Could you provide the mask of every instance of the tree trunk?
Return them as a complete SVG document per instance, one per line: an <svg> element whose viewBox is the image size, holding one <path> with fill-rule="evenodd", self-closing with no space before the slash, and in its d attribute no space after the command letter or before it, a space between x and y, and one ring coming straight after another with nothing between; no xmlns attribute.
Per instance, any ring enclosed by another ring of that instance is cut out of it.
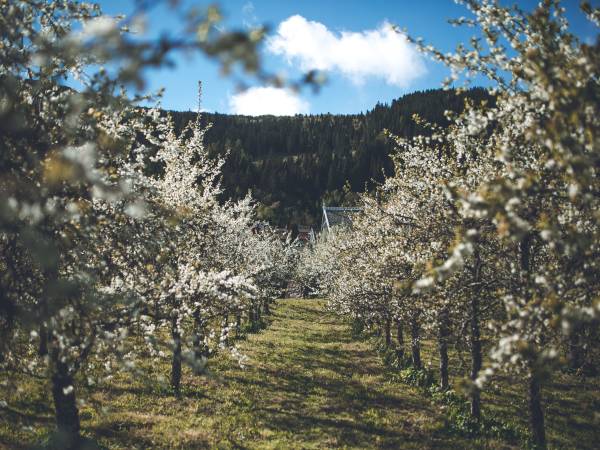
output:
<svg viewBox="0 0 600 450"><path fill-rule="evenodd" d="M440 379L440 388L443 390L447 390L449 386L448 365L448 352L449 316L447 307L443 307L439 312L438 321L438 347L440 359L440 365L439 369Z"/></svg>
<svg viewBox="0 0 600 450"><path fill-rule="evenodd" d="M228 336L229 332L228 315L225 315L222 322L221 326L222 332L221 330L222 336L222 345L226 347L230 346L229 345L229 338Z"/></svg>
<svg viewBox="0 0 600 450"><path fill-rule="evenodd" d="M385 320L384 325L385 346L388 348L391 346L391 321L389 318Z"/></svg>
<svg viewBox="0 0 600 450"><path fill-rule="evenodd" d="M264 313L265 315L269 315L270 313L270 308L269 301L265 299L263 309L264 307Z"/></svg>
<svg viewBox="0 0 600 450"><path fill-rule="evenodd" d="M236 323L235 328L236 332L236 336L240 337L239 336L241 333L241 331L242 317L240 313L239 312L236 316Z"/></svg>
<svg viewBox="0 0 600 450"><path fill-rule="evenodd" d="M255 308L256 308L255 316L256 318L256 323L257 327L260 323L261 321L261 307L260 303L258 304L257 304Z"/></svg>
<svg viewBox="0 0 600 450"><path fill-rule="evenodd" d="M201 374L204 364L204 359L208 357L204 340L204 324L201 318L198 310L196 310L193 315L194 319L194 333L192 341L194 358L193 371L195 375Z"/></svg>
<svg viewBox="0 0 600 450"><path fill-rule="evenodd" d="M420 352L420 328L417 320L416 315L411 318L411 341L412 361L413 367L418 369L422 368Z"/></svg>
<svg viewBox="0 0 600 450"><path fill-rule="evenodd" d="M471 338L471 370L470 377L473 382L477 379L479 373L482 367L482 352L480 326L480 318L479 305L480 307L479 289L476 289L471 298L470 324ZM471 416L478 421L481 419L481 396L479 388L473 383L470 394ZM476 248L474 254L475 260L474 283L480 282L481 276L481 262L478 248Z"/></svg>
<svg viewBox="0 0 600 450"><path fill-rule="evenodd" d="M529 378L529 418L531 431L534 445L535 445L536 449L542 450L546 449L546 444L543 411L541 401L541 388L538 376L534 373L532 373Z"/></svg>
<svg viewBox="0 0 600 450"><path fill-rule="evenodd" d="M528 381L529 385L529 415L530 429L535 447L538 449L546 449L546 445L543 410L541 400L541 387L539 377L535 370L530 369L531 373ZM528 232L521 241L519 247L520 252L521 274L521 281L524 297L529 300L530 296L529 290L531 274L531 248L534 236L532 232Z"/></svg>
<svg viewBox="0 0 600 450"><path fill-rule="evenodd" d="M76 402L73 377L68 371L66 364L60 361L57 349L53 351L54 372L51 379L52 383L52 392L55 409L56 424L58 429L60 443L67 449L77 448L80 426L79 413Z"/></svg>
<svg viewBox="0 0 600 450"><path fill-rule="evenodd" d="M482 367L482 351L480 335L479 310L479 299L477 295L474 295L471 300L471 318L470 322L471 334L471 370L470 377L473 382L477 379L479 373ZM471 409L471 414L474 419L479 420L481 417L481 399L480 392L476 385L473 384L470 397Z"/></svg>
<svg viewBox="0 0 600 450"><path fill-rule="evenodd" d="M181 338L177 322L177 318L175 316L172 320L172 327L173 351L171 374L171 385L174 391L175 395L179 397L181 393L180 389L182 366L182 349Z"/></svg>
<svg viewBox="0 0 600 450"><path fill-rule="evenodd" d="M569 366L572 370L576 370L581 368L584 364L584 355L582 341L581 337L582 333L580 327L576 327L570 332L568 340L568 356Z"/></svg>
<svg viewBox="0 0 600 450"><path fill-rule="evenodd" d="M40 300L39 311L39 315L38 319L40 324L38 329L39 337L38 355L42 357L48 355L48 347L49 333L45 321L50 316L49 311L49 305L51 301L50 294L50 286L58 277L58 271L56 266L48 269L44 270L45 286Z"/></svg>
<svg viewBox="0 0 600 450"><path fill-rule="evenodd" d="M38 355L41 357L48 355L48 333L47 328L44 322L42 321L39 326L39 340Z"/></svg>
<svg viewBox="0 0 600 450"><path fill-rule="evenodd" d="M400 364L402 364L404 357L405 351L404 344L403 329L401 320L397 319L397 347L396 351L397 355L397 358Z"/></svg>

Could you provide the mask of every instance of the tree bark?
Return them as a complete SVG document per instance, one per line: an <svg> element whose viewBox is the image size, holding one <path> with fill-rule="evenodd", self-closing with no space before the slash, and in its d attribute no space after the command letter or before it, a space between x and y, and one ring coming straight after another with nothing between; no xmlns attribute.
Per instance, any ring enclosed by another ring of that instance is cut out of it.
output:
<svg viewBox="0 0 600 450"><path fill-rule="evenodd" d="M480 335L479 310L479 299L477 295L474 295L471 300L471 318L470 322L471 334L471 370L470 377L473 382L477 379L479 373L482 367L482 351ZM473 384L470 397L471 409L471 414L474 419L480 420L481 416L481 397L479 388Z"/></svg>
<svg viewBox="0 0 600 450"><path fill-rule="evenodd" d="M236 336L240 337L239 336L241 333L241 331L242 317L240 313L239 312L236 316L236 323L235 327L236 331Z"/></svg>
<svg viewBox="0 0 600 450"><path fill-rule="evenodd" d="M39 337L38 355L42 357L48 355L49 348L48 350L49 333L45 321L49 316L49 305L51 301L50 294L50 286L58 277L58 272L56 267L44 270L45 286L40 300L39 311L39 315L38 319L40 324L38 329Z"/></svg>
<svg viewBox="0 0 600 450"><path fill-rule="evenodd" d="M262 311L261 312L261 307L260 303L258 303L255 308L256 308L256 314L255 312L256 322L257 327L260 323L261 319L261 315Z"/></svg>
<svg viewBox="0 0 600 450"><path fill-rule="evenodd" d="M384 326L385 345L388 349L391 345L391 321L388 317L388 319L385 319Z"/></svg>
<svg viewBox="0 0 600 450"><path fill-rule="evenodd" d="M447 390L449 386L448 363L448 349L449 319L449 315L447 307L443 306L439 312L438 321L438 347L440 359L439 373L440 377L440 388L443 390Z"/></svg>
<svg viewBox="0 0 600 450"><path fill-rule="evenodd" d="M412 362L413 366L418 369L422 368L421 358L420 351L420 328L416 316L411 317L411 340Z"/></svg>
<svg viewBox="0 0 600 450"><path fill-rule="evenodd" d="M543 410L542 408L541 387L539 376L536 372L535 368L531 368L528 382L529 386L528 390L529 396L529 415L530 429L535 447L542 450L546 449L546 445ZM534 236L532 232L527 232L519 244L521 269L521 281L524 297L528 299L530 298L529 290L531 274L531 248Z"/></svg>
<svg viewBox="0 0 600 450"><path fill-rule="evenodd" d="M530 266L531 250L531 246L533 238L531 232L528 232L523 238L519 244L520 256L520 262L522 274L522 281L526 290L529 278Z"/></svg>
<svg viewBox="0 0 600 450"><path fill-rule="evenodd" d="M228 338L229 332L228 315L226 314L223 319L221 327L222 329L223 340L222 343L225 347L229 347L229 336Z"/></svg>
<svg viewBox="0 0 600 450"><path fill-rule="evenodd" d="M42 357L48 354L48 333L47 328L44 322L42 321L39 326L39 331L38 329L39 337L38 356Z"/></svg>
<svg viewBox="0 0 600 450"><path fill-rule="evenodd" d="M51 378L52 384L52 392L55 409L55 418L61 444L66 448L77 448L77 444L79 440L80 423L74 388L74 382L73 377L69 372L66 364L60 361L58 350L53 350L54 373Z"/></svg>
<svg viewBox="0 0 600 450"><path fill-rule="evenodd" d="M482 367L482 351L480 325L480 306L479 289L476 289L471 298L470 319L471 343L470 347L471 353L471 370L470 377L473 382L476 380ZM479 388L473 383L470 395L471 416L478 421L481 419L481 394ZM475 261L474 282L477 283L481 280L481 262L478 248L476 248L474 254Z"/></svg>
<svg viewBox="0 0 600 450"><path fill-rule="evenodd" d="M541 400L541 388L538 376L534 373L532 373L529 378L529 419L533 442L536 448L540 450L546 450L546 443L544 422L544 418Z"/></svg>
<svg viewBox="0 0 600 450"><path fill-rule="evenodd" d="M402 364L404 358L405 352L404 343L403 328L401 320L397 319L397 347L396 351L397 355L397 358L400 364Z"/></svg>
<svg viewBox="0 0 600 450"><path fill-rule="evenodd" d="M194 319L194 333L192 341L194 357L194 361L193 372L197 375L202 373L203 363L203 359L208 357L207 351L204 341L204 323L202 319L198 310L195 310L193 315Z"/></svg>
<svg viewBox="0 0 600 450"><path fill-rule="evenodd" d="M582 341L581 337L582 333L580 327L576 327L569 333L568 344L568 354L569 368L573 370L580 369L584 364L584 355Z"/></svg>
<svg viewBox="0 0 600 450"><path fill-rule="evenodd" d="M172 328L173 350L171 374L171 385L174 391L175 395L179 397L181 393L180 389L182 366L182 349L181 338L177 322L177 317L172 317Z"/></svg>

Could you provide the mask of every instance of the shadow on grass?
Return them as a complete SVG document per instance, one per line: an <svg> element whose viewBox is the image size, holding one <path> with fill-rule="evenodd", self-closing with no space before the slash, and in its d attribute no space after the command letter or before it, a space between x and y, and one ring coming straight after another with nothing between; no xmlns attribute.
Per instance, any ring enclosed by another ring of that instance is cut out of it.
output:
<svg viewBox="0 0 600 450"><path fill-rule="evenodd" d="M104 422L100 424L86 427L86 432L93 435L98 440L102 439L114 442L118 442L120 447L125 448L157 448L157 442L148 436L151 434L147 432L152 424L133 420L121 420ZM209 447L208 442L204 439L199 437L187 442L191 448L205 448Z"/></svg>
<svg viewBox="0 0 600 450"><path fill-rule="evenodd" d="M2 413L0 415L0 419L7 422L15 422L19 421L31 424L50 424L54 422L54 416L52 415L52 411L48 410L43 413L23 412L19 410L7 406L2 409Z"/></svg>
<svg viewBox="0 0 600 450"><path fill-rule="evenodd" d="M242 370L225 357L216 357L209 367L214 377L184 375L181 396L177 399L169 387L158 383L155 377L123 375L110 386L97 386L88 393L90 410L98 411L108 405L112 411L106 415L91 414L82 420L84 433L101 442L123 448L338 448L343 447L374 448L464 448L444 434L444 423L425 399L388 384L383 366L367 343L358 343L353 339L349 328L323 309L323 301L307 300L301 301L289 300L277 305L269 315L263 317L265 328L231 338L249 358L247 369ZM44 420L46 429L52 425L52 417L29 409L29 420ZM27 424L26 417L8 416L5 410L2 418ZM142 361L142 366L155 371L159 368ZM8 448L20 448L15 443L9 442ZM168 371L168 363L158 369Z"/></svg>
<svg viewBox="0 0 600 450"><path fill-rule="evenodd" d="M285 436L298 436L305 442L323 444L324 437L330 436L332 447L347 446L368 448L373 446L396 448L408 443L422 443L424 448L433 445L439 430L425 430L415 425L409 418L416 411L433 414L420 397L400 397L385 391L375 383L366 384L360 378L381 375L383 368L371 350L365 346L351 348L345 345L353 342L350 332L338 323L324 331L320 327L333 323L330 317L323 317L324 313L308 301L300 305L286 305L285 309L276 311L273 316L281 319L269 331L272 335L264 342L254 342L252 353L266 358L248 372L228 374L224 380L233 392L256 393L250 402L233 398L229 400L238 408L248 410L262 426ZM279 352L272 342L286 341ZM385 417L395 417L396 421L388 422ZM444 446L452 449L452 442Z"/></svg>

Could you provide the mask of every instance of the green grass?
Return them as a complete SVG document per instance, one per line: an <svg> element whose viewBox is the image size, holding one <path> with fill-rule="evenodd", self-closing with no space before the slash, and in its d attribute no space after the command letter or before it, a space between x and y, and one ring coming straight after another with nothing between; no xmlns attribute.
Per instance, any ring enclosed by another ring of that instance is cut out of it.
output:
<svg viewBox="0 0 600 450"><path fill-rule="evenodd" d="M169 360L159 364L143 359L138 362L146 376L134 376L127 372L118 373L112 380L89 390L79 388L78 395L87 401L81 409L82 434L107 448L246 448L251 449L326 448L512 448L515 444L498 439L468 438L452 431L445 408L415 388L399 382L391 369L383 364L371 341L352 338L351 327L326 311L324 300L280 300L268 320L268 328L237 341L238 348L249 358L246 369L242 369L224 353L210 360L209 376L196 376L184 371L182 398L175 398L169 388L157 381L160 376L169 377ZM8 403L8 408L0 408L0 448L26 448L45 439L53 429L53 415L48 388L43 381L6 373L0 375L0 399ZM555 448L592 448L599 440L597 428L591 428L587 417L591 403L598 401L598 391L591 383L583 385L565 384L557 402L546 403L550 441ZM523 393L517 383L509 383L510 389L486 394L484 406L503 416L521 423L523 419ZM424 343L424 356L435 364L435 352L430 340ZM456 370L452 375L457 382L461 374Z"/></svg>
<svg viewBox="0 0 600 450"><path fill-rule="evenodd" d="M444 415L415 390L399 383L391 383L384 367L368 343L352 339L349 327L324 311L324 302L319 300L282 300L274 310L267 329L238 342L240 349L249 357L248 366L242 370L224 354L210 361L211 375L199 377L185 372L182 398L176 398L156 380L156 375L168 376L168 362L152 368L152 378L135 377L122 372L109 383L90 391L85 406L81 408L83 434L108 448L382 448L470 448L469 442L457 436L447 436ZM22 390L7 389L7 374L1 376L0 398L8 401L8 408L0 409L0 444L12 448L24 448L43 439L54 428L47 386L39 380L19 378Z"/></svg>
<svg viewBox="0 0 600 450"><path fill-rule="evenodd" d="M544 385L542 390L547 442L550 449L596 449L600 447L600 377L586 377L555 371L550 380ZM501 422L516 430L527 432L528 428L526 379L505 375L495 376L482 393L482 411L487 417ZM470 361L468 353L462 354L463 362L454 348L449 347L450 365L450 384L457 388L457 394L466 398L459 388L468 375ZM431 336L425 336L421 343L422 357L425 367L433 372L438 380L439 357L436 340Z"/></svg>

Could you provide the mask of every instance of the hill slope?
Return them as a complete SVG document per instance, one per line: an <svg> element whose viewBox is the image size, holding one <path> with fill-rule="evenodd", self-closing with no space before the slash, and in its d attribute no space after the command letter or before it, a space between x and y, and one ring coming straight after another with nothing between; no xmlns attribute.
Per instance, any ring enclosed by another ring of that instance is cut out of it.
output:
<svg viewBox="0 0 600 450"><path fill-rule="evenodd" d="M434 90L412 93L394 101L389 105L378 104L369 112L353 115L333 115L329 114L287 117L264 116L256 117L215 114L203 114L203 121L214 124L205 137L207 146L212 155L229 153L224 170L224 183L227 197L240 198L251 190L255 198L264 205L260 211L262 217L278 225L287 225L295 223L318 224L320 220L320 206L323 201L329 204L344 204L352 201L344 197L343 186L347 181L353 192L359 192L382 180L384 173L391 173L392 167L389 155L394 148L381 132L385 129L406 137L425 132L411 120L413 115L417 114L429 121L443 125L447 123L444 114L445 110L460 111L466 95L476 101L490 98L484 89L476 88L459 95L454 91ZM171 112L178 130L195 117L194 112Z"/></svg>

